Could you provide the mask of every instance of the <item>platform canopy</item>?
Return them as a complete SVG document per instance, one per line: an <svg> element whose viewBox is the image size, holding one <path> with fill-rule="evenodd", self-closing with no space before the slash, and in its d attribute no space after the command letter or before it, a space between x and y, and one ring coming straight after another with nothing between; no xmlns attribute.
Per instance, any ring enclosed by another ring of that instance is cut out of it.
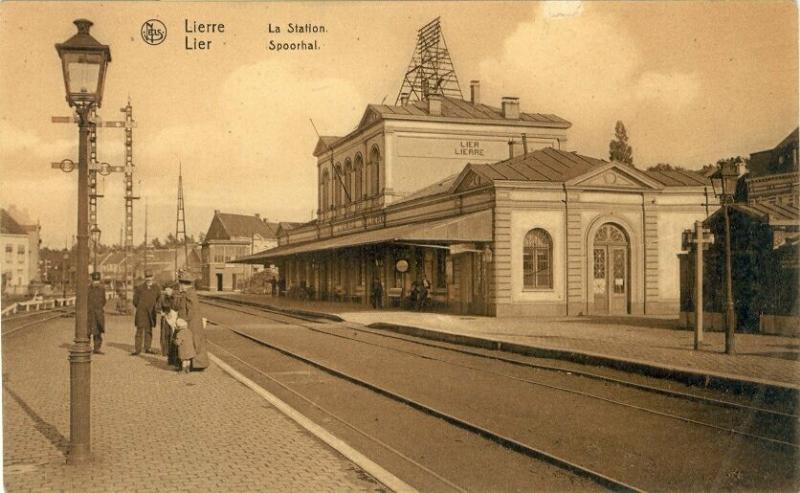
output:
<svg viewBox="0 0 800 493"><path fill-rule="evenodd" d="M398 242L407 243L416 243L425 242L445 245L449 244L492 241L492 213L490 209L478 212L439 220L393 226L354 233L307 242L283 245L248 256L236 259L230 262L236 263L259 264L271 260L298 254L339 249L356 246Z"/></svg>

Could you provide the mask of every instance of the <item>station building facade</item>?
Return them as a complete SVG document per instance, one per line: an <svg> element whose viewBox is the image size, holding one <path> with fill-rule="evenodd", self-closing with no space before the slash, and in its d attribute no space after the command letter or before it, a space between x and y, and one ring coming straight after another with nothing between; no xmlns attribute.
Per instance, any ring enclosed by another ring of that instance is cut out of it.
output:
<svg viewBox="0 0 800 493"><path fill-rule="evenodd" d="M319 187L317 219L278 234L278 246L240 260L252 263L277 263L289 293L294 288L315 298L368 303L374 278L381 282L384 304L400 303L410 292L412 281L424 275L430 282L433 308L461 313L507 316L646 313L679 313L679 254L682 231L695 220L704 219L717 208L707 178L685 171L645 172L620 163L611 163L564 150L570 123L554 115L520 112L517 98L504 98L499 108L480 103L478 86L474 81L470 101L431 95L427 100L395 106L369 105L356 129L345 137L321 137L315 149Z"/></svg>

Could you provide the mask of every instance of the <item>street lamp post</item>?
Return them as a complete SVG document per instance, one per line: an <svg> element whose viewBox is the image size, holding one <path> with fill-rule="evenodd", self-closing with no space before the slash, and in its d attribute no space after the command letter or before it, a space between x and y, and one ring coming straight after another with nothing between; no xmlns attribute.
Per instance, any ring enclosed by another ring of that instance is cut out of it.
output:
<svg viewBox="0 0 800 493"><path fill-rule="evenodd" d="M739 162L732 160L721 162L719 169L711 177L715 195L720 198L723 208L725 227L725 263L726 307L725 354L735 354L735 328L734 307L732 287L731 231L729 213L729 207L734 201L734 197L739 174L738 170Z"/></svg>
<svg viewBox="0 0 800 493"><path fill-rule="evenodd" d="M97 250L101 236L101 231L96 224L91 231L91 236L93 244L93 272L97 272Z"/></svg>
<svg viewBox="0 0 800 493"><path fill-rule="evenodd" d="M61 60L68 104L76 110L79 120L78 208L77 227L77 241L75 327L74 344L70 346L70 445L67 464L81 464L89 461L91 448L90 431L91 349L89 342L87 319L88 313L88 239L89 235L88 220L88 155L87 146L89 135L90 115L93 108L101 105L106 68L111 59L109 46L101 44L90 35L89 30L93 23L85 18L74 21L78 32L65 42L54 45Z"/></svg>

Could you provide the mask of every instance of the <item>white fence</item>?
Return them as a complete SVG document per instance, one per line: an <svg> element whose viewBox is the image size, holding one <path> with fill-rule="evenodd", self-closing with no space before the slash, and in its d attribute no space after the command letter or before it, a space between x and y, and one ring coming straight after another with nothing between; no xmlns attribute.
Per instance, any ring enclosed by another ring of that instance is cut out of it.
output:
<svg viewBox="0 0 800 493"><path fill-rule="evenodd" d="M2 309L2 316L14 314L21 312L30 312L35 311L75 305L75 295L68 297L61 297L44 299L40 297L32 299L28 301L16 302L9 306ZM106 294L106 299L111 299L115 297L115 293L109 290Z"/></svg>

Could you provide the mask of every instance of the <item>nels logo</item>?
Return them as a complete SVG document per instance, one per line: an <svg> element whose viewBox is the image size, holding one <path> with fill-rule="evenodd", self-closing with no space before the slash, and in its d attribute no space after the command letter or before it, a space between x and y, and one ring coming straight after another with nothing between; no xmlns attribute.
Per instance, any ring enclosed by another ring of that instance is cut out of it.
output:
<svg viewBox="0 0 800 493"><path fill-rule="evenodd" d="M162 43L166 39L167 29L164 23L156 19L151 19L143 23L141 30L141 37L148 45L157 45Z"/></svg>

